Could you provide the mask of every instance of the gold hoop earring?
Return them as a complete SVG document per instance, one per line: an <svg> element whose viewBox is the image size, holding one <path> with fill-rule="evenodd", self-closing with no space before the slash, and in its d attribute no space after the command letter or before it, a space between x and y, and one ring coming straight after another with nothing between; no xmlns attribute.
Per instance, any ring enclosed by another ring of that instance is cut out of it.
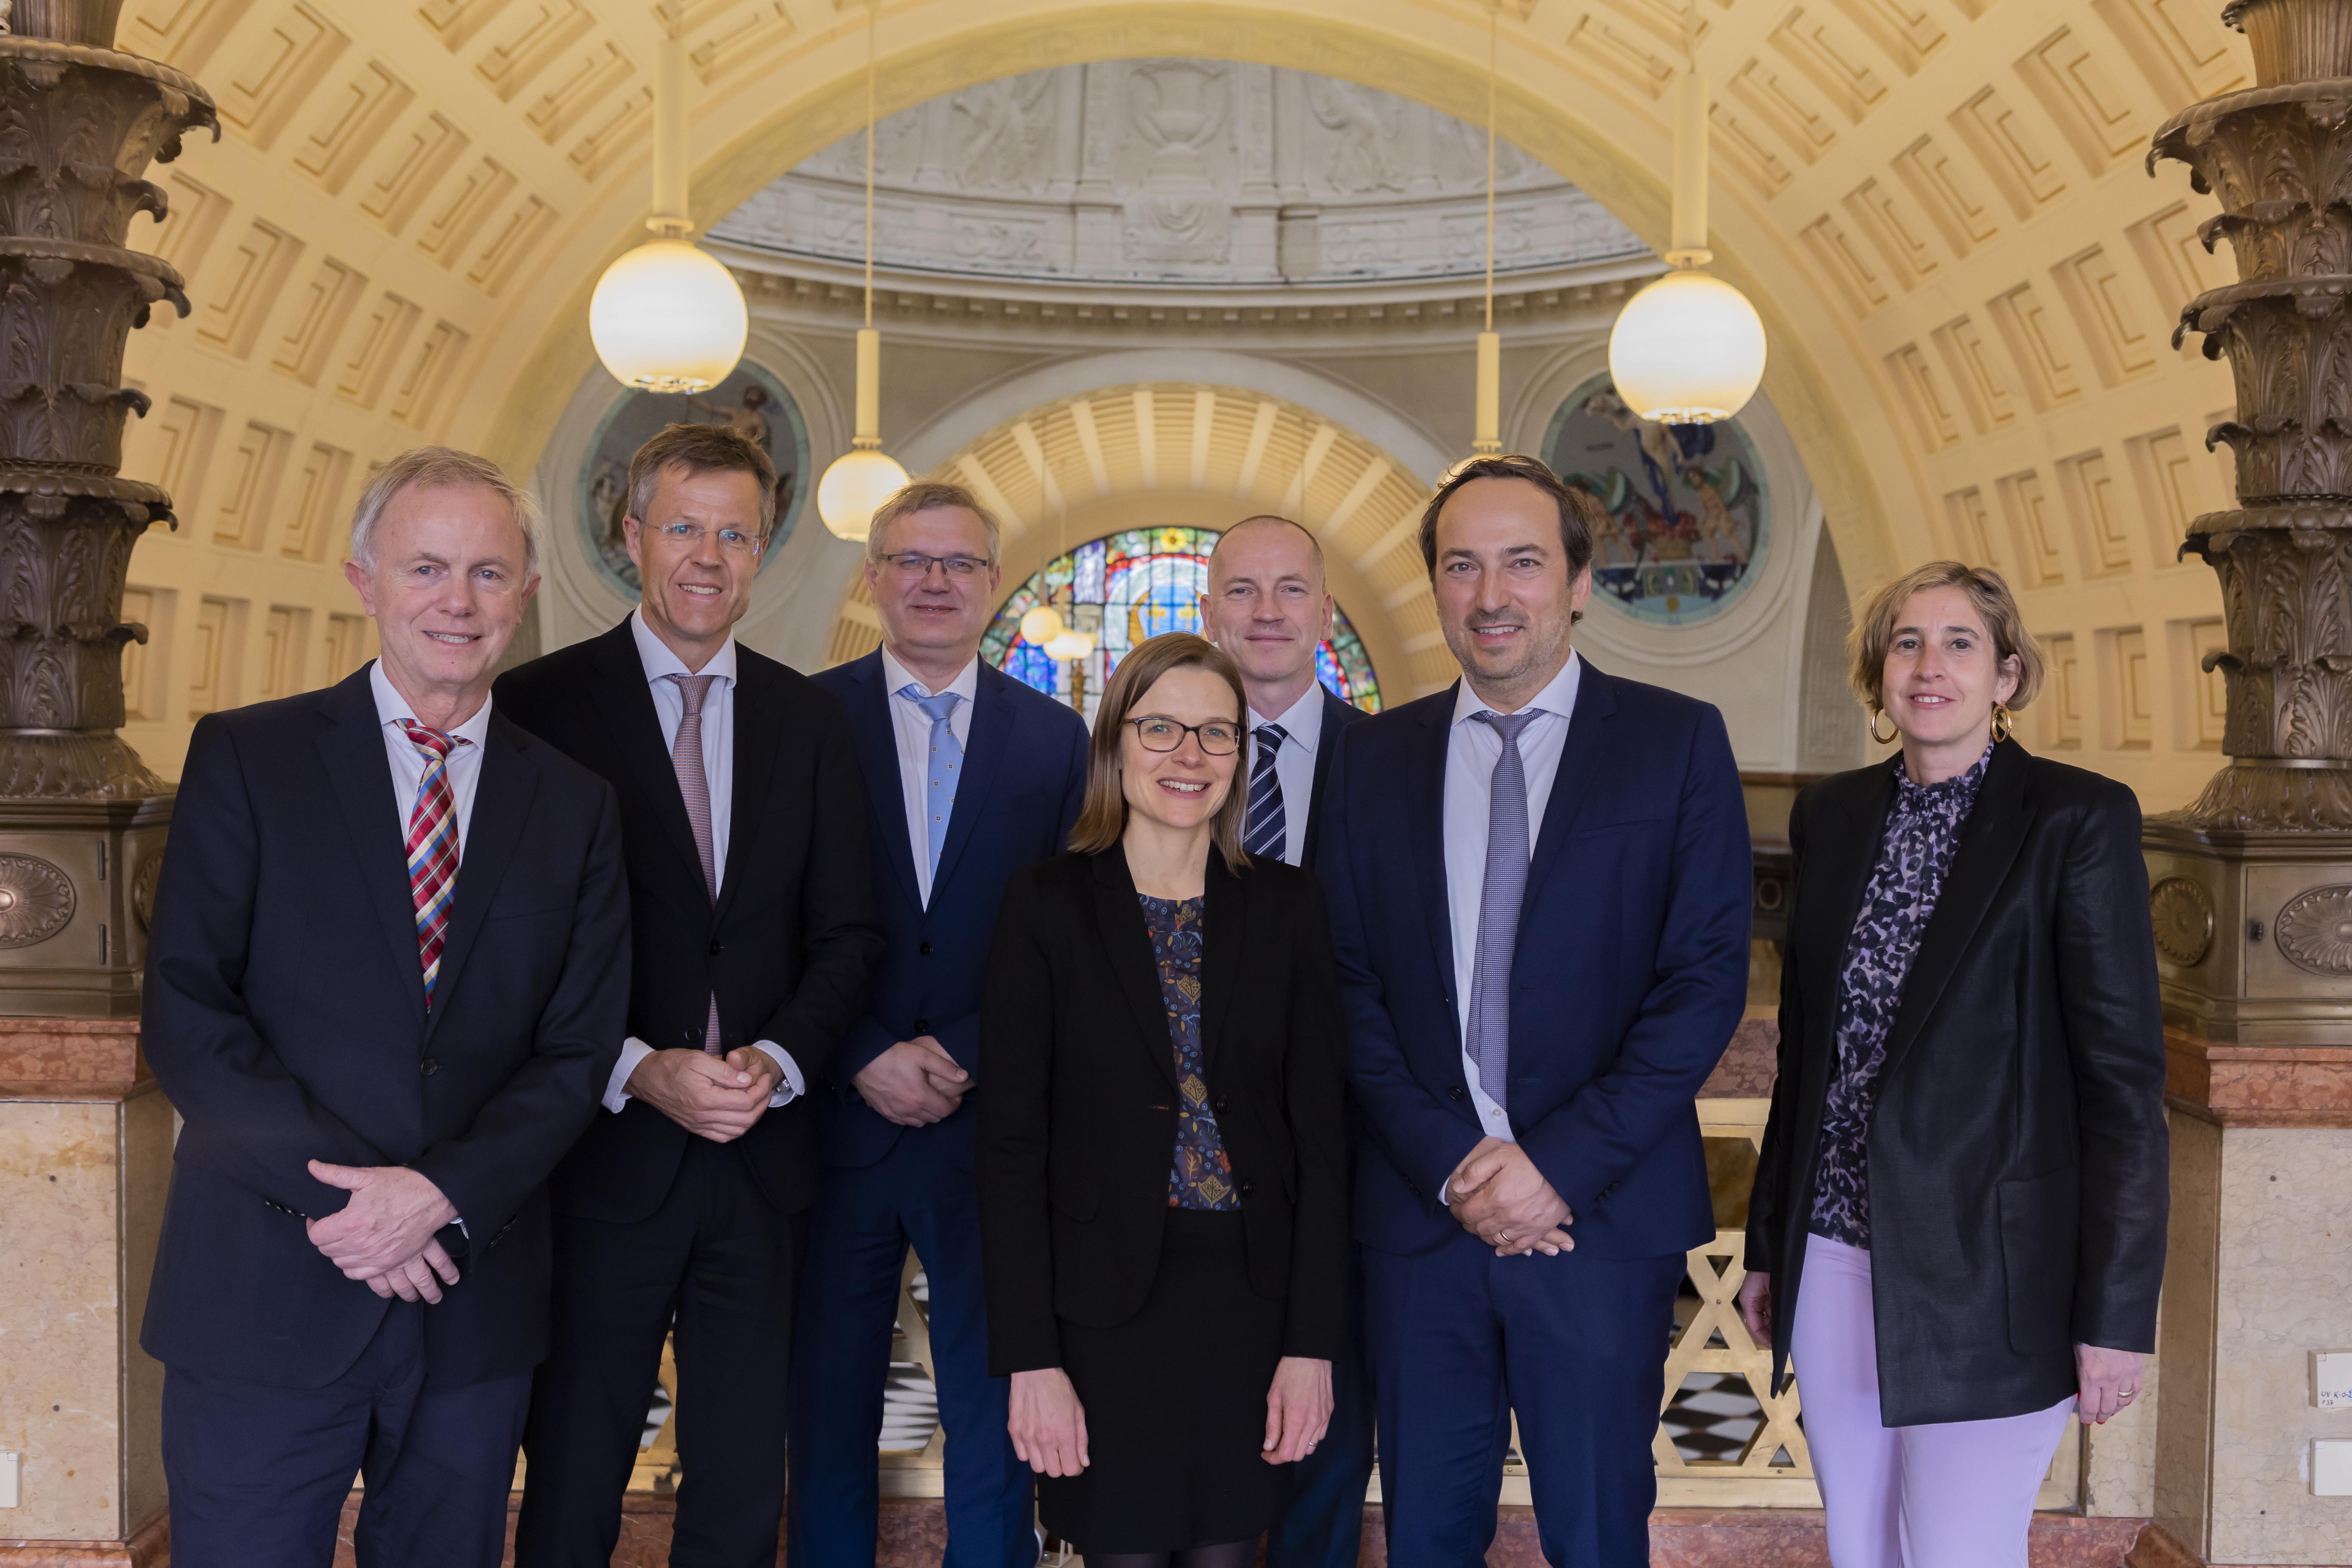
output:
<svg viewBox="0 0 2352 1568"><path fill-rule="evenodd" d="M2012 731L2012 715L2003 703L1995 702L1992 711L1991 733L1996 743L2010 741Z"/></svg>
<svg viewBox="0 0 2352 1568"><path fill-rule="evenodd" d="M1873 741L1883 745L1892 743L1900 734L1895 728L1890 718L1888 720L1890 733L1883 736L1878 733L1878 720L1886 716L1883 710L1874 710L1872 715L1869 726L1869 733Z"/></svg>

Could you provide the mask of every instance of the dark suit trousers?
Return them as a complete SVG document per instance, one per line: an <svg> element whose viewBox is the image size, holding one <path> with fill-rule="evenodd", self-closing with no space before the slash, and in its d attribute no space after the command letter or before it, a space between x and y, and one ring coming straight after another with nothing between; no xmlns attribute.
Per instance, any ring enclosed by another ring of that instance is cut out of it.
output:
<svg viewBox="0 0 2352 1568"><path fill-rule="evenodd" d="M1357 1568L1368 1487L1375 1458L1375 1387L1365 1327L1362 1248L1351 1245L1349 1280L1350 1314L1349 1353L1333 1363L1333 1407L1325 1435L1315 1451L1295 1466L1291 1500L1281 1521L1266 1539L1265 1568Z"/></svg>
<svg viewBox="0 0 2352 1568"><path fill-rule="evenodd" d="M423 1344L424 1304L394 1302L377 1333L350 1369L320 1389L285 1389L206 1376L168 1366L163 1403L163 1453L170 1498L172 1562L179 1568L327 1568L335 1553L339 1519L357 1473L366 1483L353 1542L361 1568L498 1568L505 1548L508 1504L531 1379L524 1373L455 1386L441 1385L426 1373Z"/></svg>
<svg viewBox="0 0 2352 1568"><path fill-rule="evenodd" d="M882 1159L866 1167L829 1167L814 1218L796 1338L789 1568L873 1568L878 1516L877 1440L902 1270L909 1245L922 1261L928 1280L930 1347L945 1436L946 1568L1029 1568L1037 1559L1032 1471L1015 1455L1007 1430L1010 1379L989 1377L977 1197L971 1161L971 1127L950 1123L906 1131Z"/></svg>
<svg viewBox="0 0 2352 1568"><path fill-rule="evenodd" d="M1656 1500L1652 1445L1663 1400L1664 1362L1686 1256L1604 1260L1583 1251L1503 1258L1465 1231L1426 1255L1402 1256L1364 1247L1367 1314L1377 1384L1380 1458L1390 1562L1419 1568L1482 1568L1495 1532L1502 1475L1515 1411L1545 1559L1554 1568L1644 1568L1650 1560L1647 1521Z"/></svg>
<svg viewBox="0 0 2352 1568"><path fill-rule="evenodd" d="M786 1411L794 1281L806 1238L806 1215L785 1216L768 1202L734 1147L691 1138L669 1193L648 1219L624 1225L555 1215L552 1350L536 1377L524 1447L529 1464L517 1542L517 1568L605 1568L618 1541L622 1498L638 1454L666 1336L675 1317L680 1479L670 1559L673 1568L773 1568L778 1552L785 1489Z"/></svg>

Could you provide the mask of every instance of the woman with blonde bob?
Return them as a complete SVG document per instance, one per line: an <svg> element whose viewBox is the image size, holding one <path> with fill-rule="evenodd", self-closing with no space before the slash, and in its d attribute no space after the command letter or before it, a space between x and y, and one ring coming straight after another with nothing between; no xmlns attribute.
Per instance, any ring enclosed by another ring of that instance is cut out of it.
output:
<svg viewBox="0 0 2352 1568"><path fill-rule="evenodd" d="M1234 785L1246 700L1232 660L1201 637L1173 633L1140 644L1109 679L1092 733L1088 788L1068 853L1014 875L1006 888L982 1008L976 1158L992 1374L1012 1378L1009 1427L1019 1457L1039 1473L1042 1519L1096 1568L1249 1568L1260 1535L1281 1516L1293 1464L1318 1446L1331 1411L1330 1363L1345 1351L1348 1231L1343 1119L1343 1028L1327 914L1306 872L1242 852L1243 792Z"/></svg>
<svg viewBox="0 0 2352 1568"><path fill-rule="evenodd" d="M2024 1568L2034 1497L2072 1407L2084 1423L2105 1422L2137 1398L2153 1337L2165 1251L2168 1192L2163 1047L2137 805L2121 784L2029 754L2012 735L2012 716L2041 687L2042 658L2005 583L1992 571L1938 561L1874 593L1852 633L1853 680L1878 742L1901 742L1897 757L1813 784L1797 797L1789 830L1797 865L1783 970L1778 1078L1750 1202L1740 1308L1751 1332L1799 1379L1834 1568Z"/></svg>

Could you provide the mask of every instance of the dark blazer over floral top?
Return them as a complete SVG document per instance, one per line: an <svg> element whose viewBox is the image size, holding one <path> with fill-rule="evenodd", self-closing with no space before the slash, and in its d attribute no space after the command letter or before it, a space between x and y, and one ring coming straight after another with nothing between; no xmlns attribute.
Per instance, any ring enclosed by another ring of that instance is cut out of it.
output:
<svg viewBox="0 0 2352 1568"><path fill-rule="evenodd" d="M2162 1032L2137 805L2125 785L2000 742L1994 748L1885 1035L1883 1068L1865 1147L1882 1419L1890 1426L1992 1418L2048 1408L2075 1391L2074 1343L2151 1352L2165 1252L2168 1186ZM1817 782L1799 795L1790 818L1795 888L1783 967L1779 1072L1749 1209L1746 1262L1772 1274L1775 1380L1785 1367L1801 1288L1828 1088L1835 1074L1842 972L1896 790L1897 760Z"/></svg>
<svg viewBox="0 0 2352 1568"><path fill-rule="evenodd" d="M998 921L981 1012L976 1168L992 1376L1060 1365L1057 1318L1100 1329L1123 1323L1144 1304L1158 1271L1184 1094L1159 966L1122 848L1062 855L1012 876ZM1262 858L1236 874L1213 851L1205 878L1199 1004L1202 1075L1238 1205L1251 1287L1263 1298L1286 1303L1283 1354L1336 1360L1347 1347L1348 1207L1345 1139L1345 1037L1327 908L1311 875Z"/></svg>

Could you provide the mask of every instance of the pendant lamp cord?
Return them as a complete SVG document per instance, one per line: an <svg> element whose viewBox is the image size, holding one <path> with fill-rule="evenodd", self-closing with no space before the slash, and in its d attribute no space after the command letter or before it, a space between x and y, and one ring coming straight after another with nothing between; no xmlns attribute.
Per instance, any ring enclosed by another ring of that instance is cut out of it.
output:
<svg viewBox="0 0 2352 1568"><path fill-rule="evenodd" d="M1496 111L1500 0L1490 0L1490 38L1486 128L1486 214L1485 303L1485 331L1493 331L1493 296L1496 221Z"/></svg>
<svg viewBox="0 0 2352 1568"><path fill-rule="evenodd" d="M873 319L874 224L874 185L876 102L876 58L880 0L868 0L868 58L866 76L864 325L870 330Z"/></svg>

